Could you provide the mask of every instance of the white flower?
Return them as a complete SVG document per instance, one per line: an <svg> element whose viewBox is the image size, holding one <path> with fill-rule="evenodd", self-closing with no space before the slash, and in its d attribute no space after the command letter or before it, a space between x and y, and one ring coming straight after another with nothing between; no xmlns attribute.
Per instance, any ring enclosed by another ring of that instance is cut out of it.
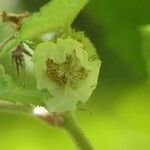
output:
<svg viewBox="0 0 150 150"><path fill-rule="evenodd" d="M73 39L70 37L66 39L62 39L58 38L56 42L44 42L38 45L33 56L33 65L34 73L37 79L38 89L46 89L50 92L51 96L49 100L45 101L46 106L49 112L59 112L70 111L75 110L77 102L80 101L84 102L88 100L96 86L100 67L100 60L97 58L93 59L90 55L90 59L88 56L88 53L82 44Z"/></svg>

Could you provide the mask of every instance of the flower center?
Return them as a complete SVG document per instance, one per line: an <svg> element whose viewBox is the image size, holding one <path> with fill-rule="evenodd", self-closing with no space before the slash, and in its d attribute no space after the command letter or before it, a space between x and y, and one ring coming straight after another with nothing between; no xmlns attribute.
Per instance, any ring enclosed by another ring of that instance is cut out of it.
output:
<svg viewBox="0 0 150 150"><path fill-rule="evenodd" d="M75 87L76 83L80 80L83 80L87 78L88 74L88 70L87 70L83 67L80 64L80 60L77 58L76 53L74 50L73 53L70 55L66 55L66 59L64 63L59 64L55 62L53 61L55 60L48 58L46 61L47 70L46 68L46 74L50 79L56 83L61 86L65 86L67 84L71 86L71 87Z"/></svg>

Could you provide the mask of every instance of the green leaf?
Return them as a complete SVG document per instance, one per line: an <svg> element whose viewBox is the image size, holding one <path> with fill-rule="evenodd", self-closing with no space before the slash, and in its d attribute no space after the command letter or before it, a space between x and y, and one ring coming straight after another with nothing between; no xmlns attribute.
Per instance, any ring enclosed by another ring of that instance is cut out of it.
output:
<svg viewBox="0 0 150 150"><path fill-rule="evenodd" d="M32 16L27 18L24 22L22 26L20 31L16 33L16 34L15 38L7 43L2 50L2 52L0 49L0 57L2 57L9 51L15 48L21 42L28 40L32 40L38 38L44 34L48 32L54 31L61 32L70 28L70 26L75 18L88 1L89 0L52 0L42 8L41 9L38 13L34 13Z"/></svg>
<svg viewBox="0 0 150 150"><path fill-rule="evenodd" d="M7 43L4 45L2 49L0 49L0 58L5 57L3 56L7 55L8 52L15 49L18 45L19 45L20 41L16 39L13 39L11 40Z"/></svg>
<svg viewBox="0 0 150 150"><path fill-rule="evenodd" d="M0 16L0 42L1 42L7 38L8 36L14 32L12 26L10 24L4 23L2 21Z"/></svg>
<svg viewBox="0 0 150 150"><path fill-rule="evenodd" d="M21 30L17 36L17 38L23 41L26 40L30 40L38 37L45 33L52 31L62 31L68 28L72 23L74 19L78 14L80 11L88 1L89 0L52 0L42 8L41 9L39 13L35 13L25 21L21 29Z"/></svg>
<svg viewBox="0 0 150 150"><path fill-rule="evenodd" d="M16 44L17 46L17 40L15 39L11 40L2 47L1 48L1 44L4 45L2 43L8 39L8 37L14 33L14 31L11 25L6 23L3 23L0 18L0 57L3 57L9 50L14 48L15 46Z"/></svg>
<svg viewBox="0 0 150 150"><path fill-rule="evenodd" d="M9 75L1 75L0 78L0 99L3 100L14 102L18 102L26 104L45 105L44 104L44 100L46 100L49 96L48 92L45 91L41 92L43 91L31 90L25 89L19 86L18 86L14 83Z"/></svg>

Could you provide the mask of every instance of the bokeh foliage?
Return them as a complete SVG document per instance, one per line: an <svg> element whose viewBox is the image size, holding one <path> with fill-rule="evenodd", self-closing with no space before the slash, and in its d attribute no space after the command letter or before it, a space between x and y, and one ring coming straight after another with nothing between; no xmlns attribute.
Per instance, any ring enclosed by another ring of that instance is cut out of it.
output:
<svg viewBox="0 0 150 150"><path fill-rule="evenodd" d="M141 1L139 0L115 0L117 1L109 0L91 0L86 8L78 17L74 25L80 30L85 30L87 35L90 37L95 44L97 48L103 63L98 87L88 104L88 111L82 111L78 112L79 122L89 138L97 150L101 149L106 150L149 150L150 146L149 142L150 138L150 128L149 130L150 122L150 109L149 111L150 103L149 84L146 82L148 78L147 60L149 60L150 55L144 55L144 43L149 43L145 34L141 34L140 27L147 24L150 24L150 18L149 11L150 1L146 0ZM1 136L0 141L1 149L6 150L12 149L13 150L19 150L34 149L39 150L43 149L46 150L50 149L57 150L61 149L68 150L76 149L65 132L62 130L55 129L30 116L17 113L0 112L0 130ZM32 6L30 1L22 0L20 9L16 2L16 10L28 10L31 12L39 9L42 4L47 2L48 0L41 1L32 0ZM1 24L0 25L0 42L7 35ZM150 47L146 47L146 50L149 54ZM9 5L14 2L10 0ZM3 8L7 10L9 8Z"/></svg>

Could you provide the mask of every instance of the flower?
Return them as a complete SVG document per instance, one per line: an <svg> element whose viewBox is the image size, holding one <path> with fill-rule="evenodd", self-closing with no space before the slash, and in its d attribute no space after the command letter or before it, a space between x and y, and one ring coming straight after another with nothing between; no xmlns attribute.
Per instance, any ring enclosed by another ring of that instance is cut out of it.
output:
<svg viewBox="0 0 150 150"><path fill-rule="evenodd" d="M42 43L38 45L33 55L33 71L37 80L37 85L38 89L42 90L43 89L47 89L51 95L48 100L44 101L49 112L59 112L70 111L75 110L77 102L82 101L80 102L85 102L88 100L96 86L100 67L100 60L97 58L94 59L90 56L89 58L88 52L83 44L75 40L70 37L64 39L58 38L56 42L48 41Z"/></svg>

